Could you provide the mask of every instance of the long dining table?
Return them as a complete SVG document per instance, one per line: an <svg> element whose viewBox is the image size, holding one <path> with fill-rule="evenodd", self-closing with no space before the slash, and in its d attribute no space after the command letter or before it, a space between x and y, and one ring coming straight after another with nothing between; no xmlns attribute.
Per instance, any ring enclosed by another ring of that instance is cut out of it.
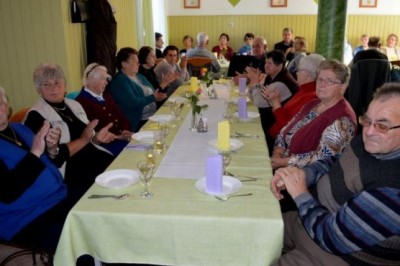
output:
<svg viewBox="0 0 400 266"><path fill-rule="evenodd" d="M207 157L217 153L211 142L217 138L217 122L223 119L224 106L230 101L236 102L238 96L236 88L229 88L228 83L223 80L214 85L217 90L218 99L209 99L205 95L201 96L200 103L209 105L202 113L203 118L207 118L208 132L200 133L189 130L191 113L189 104L182 109L182 120L174 121L167 138L168 149L156 157L157 169L148 189L155 194L151 199L143 199L140 195L144 188L141 182L125 188L115 189L103 187L95 183L71 210L65 222L54 259L55 266L74 265L79 256L89 254L99 261L111 263L134 263L164 265L269 265L280 257L283 240L283 223L278 201L273 196L269 189L269 184L272 174L268 153L259 118L242 121L234 118L230 123L232 137L244 146L232 152L232 159L227 168L243 184L238 194L253 193L249 197L234 197L224 202L199 191L195 185L198 179L205 176L205 163ZM145 159L146 151L134 148L141 146L133 139L107 170L122 169L135 169L138 161ZM112 198L94 199L87 198L93 194L123 194L128 193L129 197L123 200L116 200ZM189 85L183 84L169 99L177 99L188 89ZM145 131L157 130L157 123L150 121L140 130ZM157 111L156 115L169 114L169 101ZM257 108L248 102L248 112L257 112ZM259 178L255 181L244 176ZM237 133L245 134L238 137Z"/></svg>

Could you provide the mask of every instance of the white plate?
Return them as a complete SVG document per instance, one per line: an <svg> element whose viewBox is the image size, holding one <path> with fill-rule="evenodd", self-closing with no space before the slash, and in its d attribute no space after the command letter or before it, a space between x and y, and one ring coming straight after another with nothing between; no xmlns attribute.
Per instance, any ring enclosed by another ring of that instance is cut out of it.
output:
<svg viewBox="0 0 400 266"><path fill-rule="evenodd" d="M135 133L132 135L132 139L133 139L140 142L145 143L153 143L154 132L152 131L142 131Z"/></svg>
<svg viewBox="0 0 400 266"><path fill-rule="evenodd" d="M206 185L206 178L202 178L196 181L195 185L196 189L202 193L209 195L230 195L239 192L242 187L242 185L241 181L235 178L228 176L223 176L223 184L222 193L213 193L207 192L205 187Z"/></svg>
<svg viewBox="0 0 400 266"><path fill-rule="evenodd" d="M247 114L248 117L246 118L239 118L238 112L237 111L234 115L241 121L246 122L250 121L255 118L257 118L261 115L257 112L252 112L248 111Z"/></svg>
<svg viewBox="0 0 400 266"><path fill-rule="evenodd" d="M96 177L95 182L100 186L107 188L111 188L115 189L124 188L132 185L139 181L139 174L137 171L128 169L116 169L118 170L113 170L105 172Z"/></svg>
<svg viewBox="0 0 400 266"><path fill-rule="evenodd" d="M231 137L230 142L230 150L234 151L239 149L243 147L245 145L241 141L237 139L232 139ZM214 139L210 141L209 142L208 144L211 148L218 149L218 140L216 139Z"/></svg>
<svg viewBox="0 0 400 266"><path fill-rule="evenodd" d="M174 116L170 115L155 115L150 117L149 116L149 120L157 123L166 123L171 122L174 118Z"/></svg>
<svg viewBox="0 0 400 266"><path fill-rule="evenodd" d="M177 103L175 102L180 103L185 103L187 102L187 98L181 97L169 97L168 100L168 102Z"/></svg>

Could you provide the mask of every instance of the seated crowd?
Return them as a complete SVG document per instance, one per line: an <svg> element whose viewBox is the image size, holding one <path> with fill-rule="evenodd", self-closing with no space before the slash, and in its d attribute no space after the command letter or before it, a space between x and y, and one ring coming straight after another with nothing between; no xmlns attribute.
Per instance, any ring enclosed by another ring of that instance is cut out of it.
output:
<svg viewBox="0 0 400 266"><path fill-rule="evenodd" d="M164 42L160 33L156 33L156 49L144 45L138 50L130 47L121 48L116 55L117 72L112 77L102 64L90 63L83 72L82 86L75 101L66 97L67 80L59 64L41 63L34 69L33 80L39 99L26 115L22 123L8 123L9 105L5 90L0 87L0 201L0 240L36 247L54 254L67 213L94 182L95 178L104 171L148 120L176 89L190 78L186 60L193 57L204 57L212 59L210 69L219 79L221 70L221 58L233 62L237 56L252 56L247 65L235 73L234 82L243 77L247 79L249 96L258 108L274 174L269 188L280 201L285 227L283 253L276 265L348 265L368 263L379 265L400 265L400 180L397 176L400 156L400 106L400 83L388 83L377 89L366 113L357 119L352 107L345 98L351 73L349 67L337 60L327 59L317 54L307 54L306 39L300 36L293 38L292 28L282 30L282 40L274 45L274 50L269 51L266 39L247 32L244 37L244 44L236 54L228 44L230 35L223 33L219 36L219 42L211 51L207 48L210 37L204 32L197 33L197 46L192 48L193 38L187 34L183 39L183 50L172 44L161 51ZM392 61L400 61L400 49L396 48L397 34L389 35L386 47L380 47L380 38L364 34L350 66L360 60L376 58ZM393 71L400 70L393 65Z"/></svg>

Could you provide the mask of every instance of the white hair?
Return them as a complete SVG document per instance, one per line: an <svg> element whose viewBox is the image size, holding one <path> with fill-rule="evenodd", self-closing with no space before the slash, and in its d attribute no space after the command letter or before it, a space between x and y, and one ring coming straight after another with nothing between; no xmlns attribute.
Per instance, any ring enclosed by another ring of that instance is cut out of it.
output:
<svg viewBox="0 0 400 266"><path fill-rule="evenodd" d="M86 68L83 74L82 81L83 85L86 86L87 86L88 81L89 77L95 79L99 77L98 72L99 74L99 70L103 70L106 72L107 72L107 68L104 66L97 63L90 63Z"/></svg>
<svg viewBox="0 0 400 266"><path fill-rule="evenodd" d="M198 46L202 45L207 43L209 37L208 36L205 32L199 32L196 39L197 41Z"/></svg>
<svg viewBox="0 0 400 266"><path fill-rule="evenodd" d="M308 71L311 79L316 80L318 73L318 68L321 62L325 60L325 59L322 55L316 54L311 54L304 57L299 61L298 68L301 69Z"/></svg>

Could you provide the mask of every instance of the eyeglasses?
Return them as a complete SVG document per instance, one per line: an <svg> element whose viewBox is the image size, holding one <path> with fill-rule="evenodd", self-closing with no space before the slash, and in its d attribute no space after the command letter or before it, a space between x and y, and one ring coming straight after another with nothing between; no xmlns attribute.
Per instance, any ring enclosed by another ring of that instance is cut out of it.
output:
<svg viewBox="0 0 400 266"><path fill-rule="evenodd" d="M340 84L342 83L339 81L335 81L329 78L324 79L320 78L318 78L317 77L316 82L320 84L325 84L329 86Z"/></svg>
<svg viewBox="0 0 400 266"><path fill-rule="evenodd" d="M391 127L383 123L379 122L372 122L371 119L370 119L365 116L360 116L358 120L360 125L364 127L369 127L372 125L373 125L375 130L380 133L386 134L389 130L393 129L400 128L400 125L395 126Z"/></svg>

